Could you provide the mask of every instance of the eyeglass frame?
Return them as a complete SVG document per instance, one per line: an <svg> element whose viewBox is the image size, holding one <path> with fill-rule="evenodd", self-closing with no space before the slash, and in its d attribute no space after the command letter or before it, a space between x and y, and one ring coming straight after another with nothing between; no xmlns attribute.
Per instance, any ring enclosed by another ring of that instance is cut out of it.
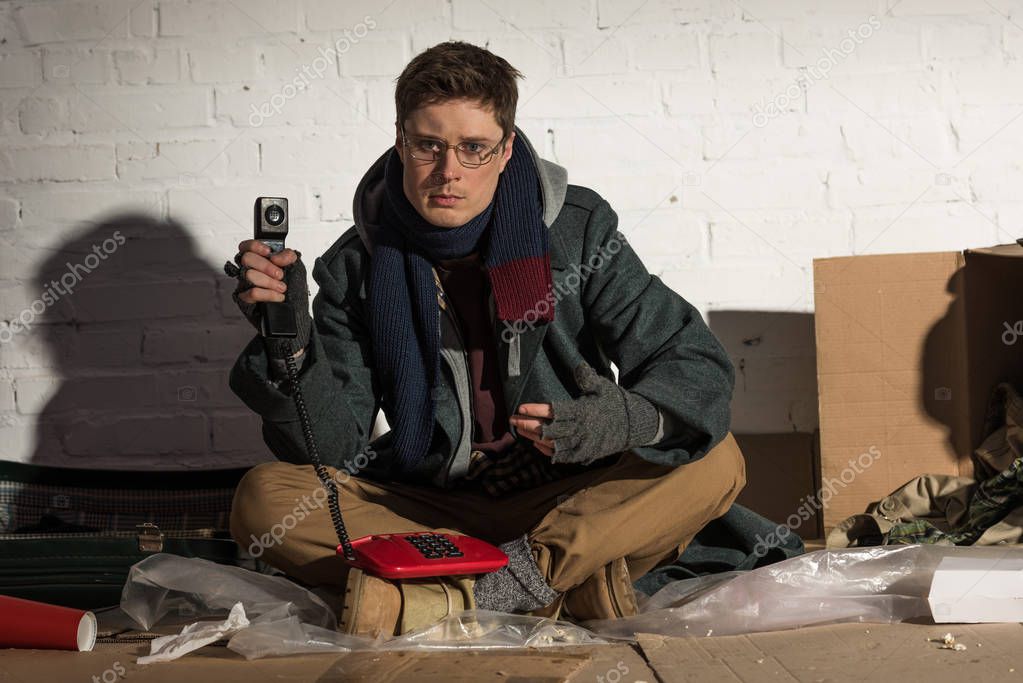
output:
<svg viewBox="0 0 1023 683"><path fill-rule="evenodd" d="M428 136L412 136L421 139L435 141L444 145L443 153L439 153L435 159L423 159L415 157L411 150L411 145L403 126L400 127L404 146L410 149L409 153L412 158L418 161L427 161L433 164L446 154L447 150L454 148L456 151L456 158L461 165L466 168L473 169L479 168L490 163L496 154L499 147L503 145L509 137L507 135L503 136L499 142L492 148L487 153L486 161L483 161L477 165L471 166L465 164L458 154L458 145L449 145L445 139ZM480 155L482 159L482 153Z"/></svg>

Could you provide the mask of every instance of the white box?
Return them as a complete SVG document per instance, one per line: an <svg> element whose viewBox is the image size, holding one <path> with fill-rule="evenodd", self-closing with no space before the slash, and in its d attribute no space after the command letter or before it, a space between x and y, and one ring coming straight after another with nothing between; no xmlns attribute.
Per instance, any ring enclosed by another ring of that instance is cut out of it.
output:
<svg viewBox="0 0 1023 683"><path fill-rule="evenodd" d="M934 574L928 598L935 623L970 623L1023 622L1023 553L1014 552L1000 558L980 558L946 557L941 560Z"/></svg>

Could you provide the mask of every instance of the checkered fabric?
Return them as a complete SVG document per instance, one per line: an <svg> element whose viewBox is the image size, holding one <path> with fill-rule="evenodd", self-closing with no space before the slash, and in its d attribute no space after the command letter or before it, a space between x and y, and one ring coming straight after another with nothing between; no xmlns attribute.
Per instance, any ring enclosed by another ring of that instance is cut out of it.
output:
<svg viewBox="0 0 1023 683"><path fill-rule="evenodd" d="M473 452L468 471L461 483L463 487L476 487L492 497L499 498L520 490L528 489L569 476L587 469L587 465L569 464L554 464L548 456L536 450L528 440L518 439L511 446L501 453L493 454L477 451Z"/></svg>
<svg viewBox="0 0 1023 683"><path fill-rule="evenodd" d="M1023 458L1017 458L1007 469L980 484L970 501L965 522L958 527L947 532L943 532L925 520L914 520L894 525L887 535L887 544L896 544L973 545L986 530L1006 517L1009 512L1023 504Z"/></svg>

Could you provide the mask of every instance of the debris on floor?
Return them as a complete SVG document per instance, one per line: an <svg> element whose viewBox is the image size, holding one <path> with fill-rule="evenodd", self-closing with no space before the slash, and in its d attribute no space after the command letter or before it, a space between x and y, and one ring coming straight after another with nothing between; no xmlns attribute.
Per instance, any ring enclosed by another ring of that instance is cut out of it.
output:
<svg viewBox="0 0 1023 683"><path fill-rule="evenodd" d="M957 651L963 651L967 649L967 646L961 643L957 643L955 637L952 633L946 633L942 638L930 638L928 642L938 642L943 644L938 649L947 649Z"/></svg>

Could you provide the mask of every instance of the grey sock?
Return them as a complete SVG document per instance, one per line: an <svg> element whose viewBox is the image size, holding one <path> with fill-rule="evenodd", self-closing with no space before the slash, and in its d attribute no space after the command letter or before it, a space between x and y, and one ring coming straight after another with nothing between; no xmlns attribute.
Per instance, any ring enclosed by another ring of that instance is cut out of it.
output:
<svg viewBox="0 0 1023 683"><path fill-rule="evenodd" d="M504 543L498 547L509 557L509 564L497 571L483 574L475 582L473 590L477 608L511 613L530 611L548 605L558 597L559 593L549 586L533 559L526 534L518 538Z"/></svg>

